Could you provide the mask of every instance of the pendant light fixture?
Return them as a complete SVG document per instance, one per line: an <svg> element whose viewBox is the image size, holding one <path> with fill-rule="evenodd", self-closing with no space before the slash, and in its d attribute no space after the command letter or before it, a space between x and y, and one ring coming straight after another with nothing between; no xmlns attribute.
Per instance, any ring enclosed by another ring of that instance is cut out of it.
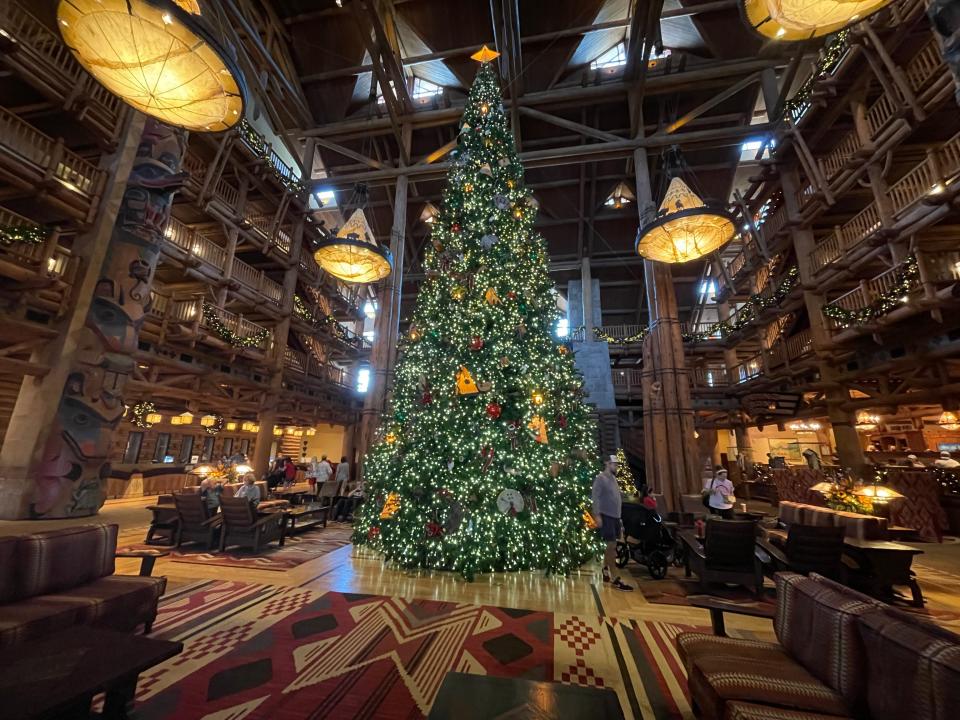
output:
<svg viewBox="0 0 960 720"><path fill-rule="evenodd" d="M360 283L374 282L388 276L392 270L392 257L388 249L378 244L375 239L362 209L358 207L336 236L321 241L315 245L314 258L323 269L332 275L347 282Z"/></svg>
<svg viewBox="0 0 960 720"><path fill-rule="evenodd" d="M742 9L747 23L757 32L766 38L782 41L801 41L831 34L852 23L860 21L890 4L891 0L743 0Z"/></svg>
<svg viewBox="0 0 960 720"><path fill-rule="evenodd" d="M642 224L638 233L635 245L637 253L647 259L667 263L683 263L697 259L716 251L730 241L735 233L734 217L725 209L718 207L708 207L698 195L679 177L674 176L671 180L657 215L653 220Z"/></svg>
<svg viewBox="0 0 960 720"><path fill-rule="evenodd" d="M608 207L618 210L635 201L635 196L631 188L625 182L621 181L616 186L607 198L604 203Z"/></svg>
<svg viewBox="0 0 960 720"><path fill-rule="evenodd" d="M245 85L240 69L224 42L213 4L199 0L60 0L57 7L57 23L64 41L80 64L111 92L136 109L167 124L198 132L218 132L230 128L243 117Z"/></svg>
<svg viewBox="0 0 960 720"><path fill-rule="evenodd" d="M938 421L938 426L945 430L952 431L960 430L960 421L955 413L951 411L944 411L941 415Z"/></svg>

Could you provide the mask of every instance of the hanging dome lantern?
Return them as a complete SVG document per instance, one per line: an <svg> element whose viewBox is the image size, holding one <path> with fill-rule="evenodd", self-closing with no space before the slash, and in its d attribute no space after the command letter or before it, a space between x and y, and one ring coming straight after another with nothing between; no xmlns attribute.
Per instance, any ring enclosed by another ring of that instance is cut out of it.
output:
<svg viewBox="0 0 960 720"><path fill-rule="evenodd" d="M338 278L348 282L361 283L375 282L389 275L392 270L392 257L388 249L377 244L362 209L357 209L333 239L329 238L318 243L314 252L314 258L323 269Z"/></svg>
<svg viewBox="0 0 960 720"><path fill-rule="evenodd" d="M890 4L893 0L743 0L743 13L748 24L757 32L767 38L782 41L800 41L832 34L850 24L861 20Z"/></svg>
<svg viewBox="0 0 960 720"><path fill-rule="evenodd" d="M635 245L637 253L647 259L667 263L684 263L704 256L720 248L732 239L735 233L734 217L723 208L709 207L678 177L674 177L668 188L657 217L640 228Z"/></svg>
<svg viewBox="0 0 960 720"><path fill-rule="evenodd" d="M80 64L112 93L134 108L167 124L197 132L217 132L229 129L243 117L245 85L239 66L227 50L209 4L195 0L60 0L57 9L57 24L64 41Z"/></svg>

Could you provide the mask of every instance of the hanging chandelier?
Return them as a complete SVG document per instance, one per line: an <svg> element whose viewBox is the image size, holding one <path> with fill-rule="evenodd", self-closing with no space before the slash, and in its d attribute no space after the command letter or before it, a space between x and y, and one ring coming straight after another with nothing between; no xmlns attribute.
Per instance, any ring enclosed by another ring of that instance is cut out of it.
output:
<svg viewBox="0 0 960 720"><path fill-rule="evenodd" d="M388 249L377 244L362 209L357 209L334 237L321 241L315 246L314 258L323 269L338 278L348 282L367 283L379 280L389 275L392 270L392 258Z"/></svg>
<svg viewBox="0 0 960 720"><path fill-rule="evenodd" d="M876 430L881 422L881 419L878 415L865 412L861 412L856 416L855 430L866 432Z"/></svg>
<svg viewBox="0 0 960 720"><path fill-rule="evenodd" d="M938 426L945 430L952 431L960 430L960 421L955 413L950 411L944 411L941 415L938 421Z"/></svg>
<svg viewBox="0 0 960 720"><path fill-rule="evenodd" d="M743 13L748 24L757 32L767 38L782 41L800 41L832 34L850 24L861 20L890 4L892 0L743 0Z"/></svg>
<svg viewBox="0 0 960 720"><path fill-rule="evenodd" d="M111 92L136 109L167 124L200 132L218 132L230 128L243 117L245 86L241 71L221 40L222 34L211 17L213 10L208 3L195 0L60 0L57 9L57 23L64 41L80 64Z"/></svg>
<svg viewBox="0 0 960 720"><path fill-rule="evenodd" d="M635 245L637 253L647 259L667 263L684 263L702 257L719 249L733 238L735 231L734 217L725 209L707 206L679 177L674 177L671 181L656 218L639 229Z"/></svg>
<svg viewBox="0 0 960 720"><path fill-rule="evenodd" d="M618 210L635 201L635 196L632 190L625 182L621 181L616 186L607 198L604 203L608 207Z"/></svg>

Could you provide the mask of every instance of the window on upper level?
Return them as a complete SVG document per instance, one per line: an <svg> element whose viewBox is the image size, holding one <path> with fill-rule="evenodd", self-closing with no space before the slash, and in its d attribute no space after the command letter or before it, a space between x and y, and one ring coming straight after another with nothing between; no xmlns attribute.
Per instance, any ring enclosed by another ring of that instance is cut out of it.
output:
<svg viewBox="0 0 960 720"><path fill-rule="evenodd" d="M627 57L625 44L622 42L616 45L593 60L590 65L591 69L595 70L616 68L625 65Z"/></svg>
<svg viewBox="0 0 960 720"><path fill-rule="evenodd" d="M444 88L441 86L418 77L414 77L412 96L414 100L423 103L429 102L433 98L443 94Z"/></svg>
<svg viewBox="0 0 960 720"><path fill-rule="evenodd" d="M358 369L356 380L356 390L360 393L366 393L368 389L370 377L370 369L366 367Z"/></svg>
<svg viewBox="0 0 960 720"><path fill-rule="evenodd" d="M711 300L716 294L718 290L716 280L712 278L701 281L698 288L698 293L700 301Z"/></svg>

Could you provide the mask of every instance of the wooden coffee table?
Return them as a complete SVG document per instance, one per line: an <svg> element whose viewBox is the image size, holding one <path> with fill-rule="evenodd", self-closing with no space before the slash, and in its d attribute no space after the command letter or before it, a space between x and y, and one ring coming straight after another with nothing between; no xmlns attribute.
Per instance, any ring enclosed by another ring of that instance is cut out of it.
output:
<svg viewBox="0 0 960 720"><path fill-rule="evenodd" d="M137 548L121 548L116 551L115 557L120 558L141 558L141 564L139 575L146 577L151 576L155 563L158 558L166 557L170 555L171 551L167 549L153 548Z"/></svg>
<svg viewBox="0 0 960 720"><path fill-rule="evenodd" d="M155 639L131 634L80 626L3 649L0 653L0 694L3 698L3 709L0 713L5 720L89 718L91 701L96 694L104 691L106 695L101 717L113 720L127 717L128 707L132 704L139 674L144 671L180 653L183 648L182 643Z"/></svg>
<svg viewBox="0 0 960 720"><path fill-rule="evenodd" d="M299 530L304 530L321 525L326 529L329 510L329 506L318 506L314 507L302 505L283 510L285 526L279 544L283 545L286 536L291 536Z"/></svg>

